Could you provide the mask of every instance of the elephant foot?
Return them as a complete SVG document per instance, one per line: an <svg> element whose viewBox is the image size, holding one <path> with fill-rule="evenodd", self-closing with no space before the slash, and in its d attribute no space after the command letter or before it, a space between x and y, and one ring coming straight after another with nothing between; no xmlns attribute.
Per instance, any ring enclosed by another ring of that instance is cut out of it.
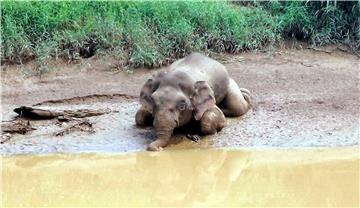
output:
<svg viewBox="0 0 360 208"><path fill-rule="evenodd" d="M154 141L148 145L147 150L150 151L159 151L163 150L163 147L167 146L169 142L169 140L162 139L158 139Z"/></svg>
<svg viewBox="0 0 360 208"><path fill-rule="evenodd" d="M195 135L187 134L186 137L191 140L195 142L199 142L200 141L200 137L197 135Z"/></svg>
<svg viewBox="0 0 360 208"><path fill-rule="evenodd" d="M249 90L245 88L240 88L240 90L244 98L248 103L250 106L251 102L251 94Z"/></svg>
<svg viewBox="0 0 360 208"><path fill-rule="evenodd" d="M222 102L221 109L226 116L231 117L236 117L244 115L249 109L250 108L251 98L250 91L244 88L239 88L239 87L236 82L232 79L230 79L229 87L228 90L227 94Z"/></svg>
<svg viewBox="0 0 360 208"><path fill-rule="evenodd" d="M163 150L163 148L159 146L158 147L155 143L154 145L154 142L153 142L149 144L147 148L148 151L159 151Z"/></svg>
<svg viewBox="0 0 360 208"><path fill-rule="evenodd" d="M251 95L250 91L248 89L244 88L240 88L240 91L244 94L246 94Z"/></svg>

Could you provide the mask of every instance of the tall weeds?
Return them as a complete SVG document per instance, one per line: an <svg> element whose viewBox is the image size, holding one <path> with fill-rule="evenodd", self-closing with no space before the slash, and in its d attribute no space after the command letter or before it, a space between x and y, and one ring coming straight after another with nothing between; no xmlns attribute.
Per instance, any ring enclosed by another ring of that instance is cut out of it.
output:
<svg viewBox="0 0 360 208"><path fill-rule="evenodd" d="M47 64L49 59L60 58L71 60L90 57L99 52L110 53L122 60L127 65L134 67L154 67L167 64L193 51L207 51L236 53L240 51L262 49L284 38L295 38L307 40L314 44L323 44L334 43L345 40L353 44L355 49L360 50L359 9L359 1L330 3L322 2L260 2L256 1L235 3L225 2L192 2L182 1L176 2L144 1L127 2L121 1L59 1L55 2L45 1L26 1L22 2L10 1L1 1L1 62L22 63L32 59L36 59L40 73L48 71Z"/></svg>

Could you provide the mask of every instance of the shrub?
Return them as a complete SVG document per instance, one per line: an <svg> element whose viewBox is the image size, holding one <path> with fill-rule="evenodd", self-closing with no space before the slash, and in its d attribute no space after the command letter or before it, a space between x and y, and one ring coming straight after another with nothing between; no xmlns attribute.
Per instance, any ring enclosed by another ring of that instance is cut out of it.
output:
<svg viewBox="0 0 360 208"><path fill-rule="evenodd" d="M98 52L114 54L124 63L133 67L155 67L167 64L194 51L239 53L239 51L263 49L284 38L294 38L307 40L313 44L321 44L336 43L345 40L352 43L355 49L360 50L359 9L359 2L291 2L257 2L197 2L181 1L177 2L147 1L126 2L122 1L68 1L52 2L27 1L23 2L3 1L1 9L1 62L21 63L35 58L40 72L46 72L48 60L55 57L71 60L90 57Z"/></svg>

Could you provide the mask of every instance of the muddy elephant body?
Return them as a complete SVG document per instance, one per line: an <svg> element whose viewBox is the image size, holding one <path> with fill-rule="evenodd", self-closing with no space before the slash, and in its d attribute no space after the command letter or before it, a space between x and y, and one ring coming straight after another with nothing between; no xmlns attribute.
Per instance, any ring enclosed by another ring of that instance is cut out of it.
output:
<svg viewBox="0 0 360 208"><path fill-rule="evenodd" d="M229 84L229 76L225 66L214 60L198 53L194 53L190 55L173 63L169 68L169 72L170 72L168 76L176 76L176 74L181 73L185 74L191 83L194 87L196 82L203 81L208 84L211 89L213 90L215 99L218 105L224 98L226 94Z"/></svg>
<svg viewBox="0 0 360 208"><path fill-rule="evenodd" d="M149 145L148 150L158 150L167 145L175 128L185 125L193 118L201 123L202 133L209 134L221 130L225 123L225 116L240 116L244 114L248 111L250 104L250 94L248 90L239 88L235 81L229 77L228 73L224 65L208 57L198 53L193 53L188 56L175 62L169 66L165 72L160 72L152 78L147 80L140 92L140 97L141 107L136 114L136 124L141 126L154 124L157 135L157 139Z"/></svg>

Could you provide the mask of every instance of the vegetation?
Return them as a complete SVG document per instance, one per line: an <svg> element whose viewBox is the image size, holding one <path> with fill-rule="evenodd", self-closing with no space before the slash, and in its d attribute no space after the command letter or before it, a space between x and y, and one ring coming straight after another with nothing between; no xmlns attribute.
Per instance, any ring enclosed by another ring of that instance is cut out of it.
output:
<svg viewBox="0 0 360 208"><path fill-rule="evenodd" d="M272 14L277 15L277 21L280 25L279 30L283 37L294 37L298 39L307 40L312 44L320 45L343 42L350 45L355 50L360 51L360 1L336 2L338 1L315 1L303 2L295 1L293 2L266 2L263 6L265 9L271 11Z"/></svg>
<svg viewBox="0 0 360 208"><path fill-rule="evenodd" d="M148 1L142 2L104 1L70 1L50 2L30 1L26 2L5 1L1 2L1 62L20 63L33 59L38 63L39 73L47 69L47 63L50 59L59 58L70 60L89 57L97 53L110 53L127 65L134 67L154 67L166 64L193 51L206 51L236 53L240 51L263 49L285 38L294 38L306 40L315 45L342 42L348 43L356 50L360 51L359 6L359 1L349 2L256 2L158 2Z"/></svg>

